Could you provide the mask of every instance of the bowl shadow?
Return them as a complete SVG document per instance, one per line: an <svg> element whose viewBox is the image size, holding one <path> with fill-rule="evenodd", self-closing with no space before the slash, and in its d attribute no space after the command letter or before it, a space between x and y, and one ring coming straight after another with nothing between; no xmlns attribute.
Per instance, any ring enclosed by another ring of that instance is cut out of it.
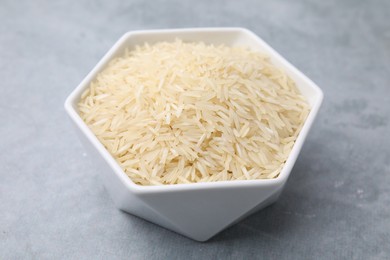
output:
<svg viewBox="0 0 390 260"><path fill-rule="evenodd" d="M264 237L265 239L278 240L288 235L289 237L294 231L292 230L302 228L302 220L313 220L316 216L309 208L313 209L313 201L312 196L315 191L309 187L312 180L316 174L311 174L315 166L312 160L305 156L310 157L309 153L304 153L297 161L285 186L285 188L278 200L274 203L263 209L251 215L208 240L209 243L219 243L224 241L248 239L249 238L257 238Z"/></svg>

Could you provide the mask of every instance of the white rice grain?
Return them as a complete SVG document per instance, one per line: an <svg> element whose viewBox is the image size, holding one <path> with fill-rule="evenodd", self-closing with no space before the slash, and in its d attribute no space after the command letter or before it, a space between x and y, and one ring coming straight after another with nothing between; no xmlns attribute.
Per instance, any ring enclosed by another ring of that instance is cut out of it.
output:
<svg viewBox="0 0 390 260"><path fill-rule="evenodd" d="M294 83L284 71L274 66L265 54L238 47L215 46L202 43L187 43L177 40L173 42L162 42L151 45L136 46L134 50L126 50L124 56L112 60L83 93L79 105L80 115L134 183L141 185L159 185L216 181L266 179L276 178L280 173L310 110L305 98L300 94Z"/></svg>

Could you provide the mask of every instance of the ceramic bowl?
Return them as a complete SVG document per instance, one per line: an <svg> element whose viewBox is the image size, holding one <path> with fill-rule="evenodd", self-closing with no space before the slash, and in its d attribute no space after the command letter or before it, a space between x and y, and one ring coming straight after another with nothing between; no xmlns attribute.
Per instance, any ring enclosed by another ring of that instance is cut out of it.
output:
<svg viewBox="0 0 390 260"><path fill-rule="evenodd" d="M100 167L99 173L107 190L118 208L198 241L205 241L224 229L260 209L276 201L282 190L288 178L306 137L319 109L323 98L323 94L319 87L299 71L261 39L249 30L242 28L199 28L195 29L177 29L138 31L129 32L119 39L109 51L70 95L65 102L65 108L75 126L80 137L90 155ZM103 70L111 60L123 54L126 48L131 49L136 45L143 44L144 42L153 43L161 41L173 41L176 37L186 41L201 41L211 44L224 44L230 46L240 45L268 53L272 62L285 70L296 83L301 92L307 99L311 107L311 111L279 176L274 179L233 181L155 186L142 186L134 184L123 171L114 159L80 117L77 106L82 92L86 89L99 72Z"/></svg>

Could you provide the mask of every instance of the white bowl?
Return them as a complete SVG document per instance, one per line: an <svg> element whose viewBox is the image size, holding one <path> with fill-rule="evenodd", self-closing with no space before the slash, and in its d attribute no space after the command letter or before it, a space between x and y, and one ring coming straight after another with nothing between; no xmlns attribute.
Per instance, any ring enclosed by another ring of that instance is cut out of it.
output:
<svg viewBox="0 0 390 260"><path fill-rule="evenodd" d="M322 102L323 94L319 87L299 71L256 35L247 29L239 28L199 28L195 29L180 29L137 31L127 33L121 37L102 59L80 84L70 95L65 102L65 109L74 123L81 139L91 156L101 168L104 184L116 205L120 209L167 228L198 241L205 241L224 229L256 211L276 201L286 182L310 128ZM130 49L145 42L152 43L160 41L173 41L176 37L186 41L203 41L210 44L240 45L249 47L254 50L260 50L268 53L273 63L284 69L294 81L311 106L311 110L281 173L277 178L262 180L225 181L218 182L153 186L141 186L133 183L93 133L79 116L77 105L81 95L98 73L104 69L110 60L123 54L126 48Z"/></svg>

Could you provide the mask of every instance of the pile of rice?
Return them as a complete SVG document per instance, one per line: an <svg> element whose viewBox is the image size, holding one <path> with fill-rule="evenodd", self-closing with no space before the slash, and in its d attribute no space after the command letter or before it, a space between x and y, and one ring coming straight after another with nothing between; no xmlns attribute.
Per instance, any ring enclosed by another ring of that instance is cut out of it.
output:
<svg viewBox="0 0 390 260"><path fill-rule="evenodd" d="M80 115L134 183L141 185L156 185L236 180L270 179L278 176L291 150L309 111L309 106L292 81L285 73L270 62L266 55L246 48L208 45L202 42L188 43L177 40L173 42L162 42L152 45L145 44L127 52L124 56L113 60L105 70L99 74L82 95L79 105Z"/></svg>

